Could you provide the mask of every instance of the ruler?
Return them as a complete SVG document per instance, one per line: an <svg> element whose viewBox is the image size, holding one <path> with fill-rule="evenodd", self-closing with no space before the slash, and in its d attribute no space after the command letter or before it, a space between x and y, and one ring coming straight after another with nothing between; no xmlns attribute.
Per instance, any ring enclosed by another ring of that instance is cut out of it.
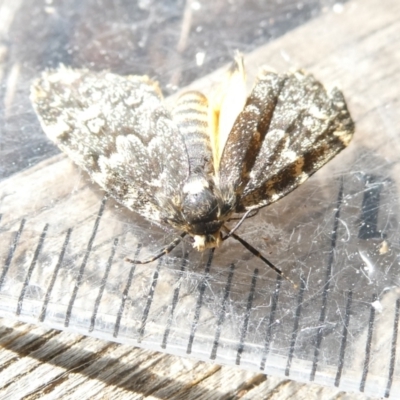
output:
<svg viewBox="0 0 400 400"><path fill-rule="evenodd" d="M395 373L399 307L396 284L398 263L396 186L384 169L370 174L358 172L344 173L343 170L355 170L361 157L356 149L345 153L292 194L245 223L241 235L264 253L298 284L297 288L280 277L232 240L214 251L199 253L191 249L190 243L185 243L168 256L148 265L133 265L123 261L126 256L145 256L153 253L174 235L157 228L108 199L64 156L57 156L2 183L0 189L2 194L0 236L0 315L119 342L220 363L237 365L243 368L328 384L347 389L389 394L400 389ZM40 188L33 199L23 197L34 185Z"/></svg>

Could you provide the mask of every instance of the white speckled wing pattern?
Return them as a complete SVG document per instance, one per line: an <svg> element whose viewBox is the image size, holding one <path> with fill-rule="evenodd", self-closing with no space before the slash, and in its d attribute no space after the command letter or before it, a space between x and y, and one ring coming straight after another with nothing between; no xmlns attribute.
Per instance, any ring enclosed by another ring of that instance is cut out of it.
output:
<svg viewBox="0 0 400 400"><path fill-rule="evenodd" d="M95 72L84 69L73 69L62 66L57 69L45 71L40 79L32 85L31 99L45 132L73 161L90 174L93 180L125 206L158 223L163 217L160 212L166 205L158 203L168 200L180 190L188 175L188 158L184 140L172 122L170 114L163 105L162 96L157 84L146 77L132 76L123 77L109 72Z"/></svg>

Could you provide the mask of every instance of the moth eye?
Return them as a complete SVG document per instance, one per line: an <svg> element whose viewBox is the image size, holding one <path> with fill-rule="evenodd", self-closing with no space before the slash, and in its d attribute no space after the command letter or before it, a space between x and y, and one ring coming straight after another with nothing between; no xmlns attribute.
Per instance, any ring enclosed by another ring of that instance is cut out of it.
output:
<svg viewBox="0 0 400 400"><path fill-rule="evenodd" d="M195 239L191 236L189 236L188 239L190 243L194 243L195 241Z"/></svg>

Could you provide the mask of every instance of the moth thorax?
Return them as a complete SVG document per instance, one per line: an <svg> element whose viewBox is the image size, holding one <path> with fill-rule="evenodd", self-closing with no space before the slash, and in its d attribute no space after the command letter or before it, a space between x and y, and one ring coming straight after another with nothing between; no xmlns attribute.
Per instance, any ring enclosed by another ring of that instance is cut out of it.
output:
<svg viewBox="0 0 400 400"><path fill-rule="evenodd" d="M187 222L191 223L200 222L208 222L217 219L218 213L218 202L213 190L212 185L204 176L190 176L183 188L183 193L182 212Z"/></svg>
<svg viewBox="0 0 400 400"><path fill-rule="evenodd" d="M220 218L220 208L218 199L213 190L213 183L201 175L192 175L183 188L182 205L182 214L187 224L186 231L193 236L214 235L219 231L223 223ZM205 239L206 242L211 241L215 241L215 238L209 238L210 240Z"/></svg>

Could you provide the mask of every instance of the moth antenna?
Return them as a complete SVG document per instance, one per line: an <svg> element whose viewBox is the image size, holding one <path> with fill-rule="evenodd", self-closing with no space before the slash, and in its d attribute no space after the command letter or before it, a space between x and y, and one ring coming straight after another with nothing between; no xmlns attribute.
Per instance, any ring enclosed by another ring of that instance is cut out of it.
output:
<svg viewBox="0 0 400 400"><path fill-rule="evenodd" d="M180 243L182 239L186 234L186 232L182 232L179 237L175 239L169 244L162 249L161 250L161 251L149 259L143 261L139 260L133 260L125 257L125 261L130 263L137 264L145 264L150 263L169 253Z"/></svg>
<svg viewBox="0 0 400 400"><path fill-rule="evenodd" d="M291 279L272 263L267 259L256 249L243 239L239 236L234 233L229 231L228 227L223 226L224 230L230 233L231 237L238 241L248 250L254 255L259 258L272 269L278 274L291 283L294 287L295 288L297 288L297 284L294 283Z"/></svg>
<svg viewBox="0 0 400 400"><path fill-rule="evenodd" d="M248 216L246 219L248 219L252 218L257 215L260 209L258 207L257 209L253 209L250 211L254 211L254 213ZM233 217L235 218L230 218L226 221L228 222L241 220L243 218L241 217Z"/></svg>
<svg viewBox="0 0 400 400"><path fill-rule="evenodd" d="M248 210L241 218L237 224L232 228L222 240L225 240L229 238L241 225L248 216L252 210Z"/></svg>

